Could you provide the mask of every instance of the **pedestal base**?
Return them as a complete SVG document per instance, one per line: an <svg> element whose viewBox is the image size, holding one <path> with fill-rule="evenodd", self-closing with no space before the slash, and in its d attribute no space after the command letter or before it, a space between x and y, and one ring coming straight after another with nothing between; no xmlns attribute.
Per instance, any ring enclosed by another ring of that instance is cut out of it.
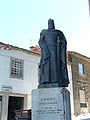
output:
<svg viewBox="0 0 90 120"><path fill-rule="evenodd" d="M44 84L42 84L38 85L38 88L50 88L63 87L68 87L68 84L62 83L48 83L50 84L46 83Z"/></svg>
<svg viewBox="0 0 90 120"><path fill-rule="evenodd" d="M32 120L71 120L71 116L70 101L70 95L69 91L65 88L61 87L56 87L58 88L49 88L37 89L32 91Z"/></svg>

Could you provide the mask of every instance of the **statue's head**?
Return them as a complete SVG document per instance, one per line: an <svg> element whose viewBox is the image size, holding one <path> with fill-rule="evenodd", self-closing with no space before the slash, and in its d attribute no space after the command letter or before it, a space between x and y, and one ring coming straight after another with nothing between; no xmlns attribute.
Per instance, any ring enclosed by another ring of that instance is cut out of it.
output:
<svg viewBox="0 0 90 120"><path fill-rule="evenodd" d="M48 29L55 29L54 20L50 19L48 21Z"/></svg>

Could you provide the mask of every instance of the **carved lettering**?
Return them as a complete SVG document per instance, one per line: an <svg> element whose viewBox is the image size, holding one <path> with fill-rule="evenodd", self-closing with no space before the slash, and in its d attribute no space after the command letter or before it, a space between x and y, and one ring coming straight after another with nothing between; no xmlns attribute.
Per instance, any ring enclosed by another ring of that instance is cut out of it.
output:
<svg viewBox="0 0 90 120"><path fill-rule="evenodd" d="M55 97L49 97L45 98L47 97L42 97L41 99L40 97L39 105L39 107L40 105L39 110L34 111L38 114L57 114L55 113L59 114L62 110L60 106L57 105L59 104L55 101L57 101Z"/></svg>

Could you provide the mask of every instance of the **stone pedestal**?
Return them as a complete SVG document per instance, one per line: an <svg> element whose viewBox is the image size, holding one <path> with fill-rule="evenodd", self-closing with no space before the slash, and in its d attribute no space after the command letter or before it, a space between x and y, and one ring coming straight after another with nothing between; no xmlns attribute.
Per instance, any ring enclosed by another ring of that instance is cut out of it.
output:
<svg viewBox="0 0 90 120"><path fill-rule="evenodd" d="M61 87L56 87L58 88L47 88L37 89L32 91L32 120L71 120L71 116L70 101L70 95L69 91L65 88Z"/></svg>

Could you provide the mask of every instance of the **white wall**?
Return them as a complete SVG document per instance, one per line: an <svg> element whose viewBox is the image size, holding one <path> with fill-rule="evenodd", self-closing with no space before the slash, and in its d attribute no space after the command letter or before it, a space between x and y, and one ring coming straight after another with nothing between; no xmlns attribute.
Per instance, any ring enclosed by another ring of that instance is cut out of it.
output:
<svg viewBox="0 0 90 120"><path fill-rule="evenodd" d="M70 93L70 97L71 109L71 113L73 117L74 113L74 105L73 92L73 87L72 74L71 63L68 62L67 66L68 70L69 82L70 82L69 85L67 89L68 89Z"/></svg>
<svg viewBox="0 0 90 120"><path fill-rule="evenodd" d="M21 94L27 94L28 96L27 101L29 102L30 98L31 100L31 93L32 89L36 89L38 85L38 66L40 59L40 57L36 55L27 54L21 51L13 50L8 50L10 51L6 50L0 49L0 92L2 92L2 85L12 86L12 93ZM13 57L21 59L24 61L24 79L22 80L23 79L19 79L11 78L10 75L10 57ZM29 103L28 104L27 102L27 106L29 107L32 105Z"/></svg>

